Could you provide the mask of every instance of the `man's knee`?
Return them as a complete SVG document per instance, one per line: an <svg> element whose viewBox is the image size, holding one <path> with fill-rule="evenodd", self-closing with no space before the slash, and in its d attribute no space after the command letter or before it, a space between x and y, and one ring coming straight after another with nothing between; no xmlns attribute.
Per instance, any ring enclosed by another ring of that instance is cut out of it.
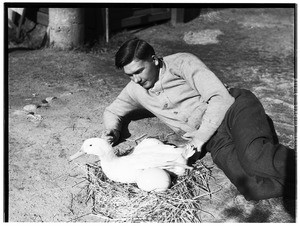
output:
<svg viewBox="0 0 300 226"><path fill-rule="evenodd" d="M259 153L251 152L253 151L250 150L246 151L242 157L240 157L240 160L242 167L249 176L257 176L257 172L260 167L258 166L259 158L260 158Z"/></svg>
<svg viewBox="0 0 300 226"><path fill-rule="evenodd" d="M279 197L283 195L283 188L282 184L274 180L271 180L267 178L253 177L249 178L242 178L237 182L236 186L240 193L248 200L260 200L272 198L277 197Z"/></svg>

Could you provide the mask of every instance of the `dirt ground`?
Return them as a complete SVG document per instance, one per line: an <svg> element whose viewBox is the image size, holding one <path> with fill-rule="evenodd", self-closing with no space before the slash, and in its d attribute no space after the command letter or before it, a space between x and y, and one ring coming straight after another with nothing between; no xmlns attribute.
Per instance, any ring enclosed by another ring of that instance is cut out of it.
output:
<svg viewBox="0 0 300 226"><path fill-rule="evenodd" d="M28 51L11 49L8 56L9 122L9 221L14 222L98 222L102 220L92 214L91 204L84 199L82 190L85 174L74 162L68 163L68 157L77 151L85 139L100 136L103 129L102 114L105 107L110 104L130 79L114 68L114 54L118 46L129 37L134 35L149 41L155 48L159 56L180 52L190 52L200 57L219 78L230 86L250 89L256 94L273 120L280 141L291 148L295 147L294 103L295 99L294 50L294 9L226 9L209 11L188 23L172 27L168 24L162 24L139 30L123 32L112 37L110 45L100 45L89 50L58 51L50 48ZM218 168L213 166L214 183L223 188L208 199L204 199L201 215L203 222L294 222L295 201L291 200L287 202L281 198L252 202L246 201ZM164 139L172 131L155 118L146 118L130 122L126 140L115 148L123 149L133 144L132 140L144 134ZM28 104L38 104L42 106L28 114L22 108ZM95 156L86 156L75 161L79 164L96 161ZM174 134L168 137L170 142L181 143L181 139ZM203 158L208 164L213 165L209 153ZM43 100L48 97L56 97L47 104Z"/></svg>

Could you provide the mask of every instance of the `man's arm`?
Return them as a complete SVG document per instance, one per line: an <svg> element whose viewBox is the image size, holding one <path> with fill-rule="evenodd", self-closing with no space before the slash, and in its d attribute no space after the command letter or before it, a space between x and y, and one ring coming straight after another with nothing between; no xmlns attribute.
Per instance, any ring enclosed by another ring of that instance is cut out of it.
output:
<svg viewBox="0 0 300 226"><path fill-rule="evenodd" d="M102 134L102 138L106 139L109 143L114 144L119 140L121 131L122 123L121 117L118 116L111 112L106 109L105 110L103 116L103 120L105 128L105 129Z"/></svg>
<svg viewBox="0 0 300 226"><path fill-rule="evenodd" d="M180 68L182 75L192 88L198 91L202 98L207 104L207 108L203 116L202 123L198 130L190 133L186 133L184 137L191 139L195 146L200 147L211 137L220 125L225 116L226 112L233 103L234 99L229 93L224 85L213 72L208 69L203 62L193 55L188 54L186 58L182 62Z"/></svg>
<svg viewBox="0 0 300 226"><path fill-rule="evenodd" d="M121 134L123 117L127 115L130 112L137 109L140 109L141 107L135 100L135 98L130 95L128 91L129 88L130 90L130 84L128 84L122 91L119 95L105 110L103 114L103 120L105 128L105 130L102 134L102 138L107 139L110 143L115 144L119 139Z"/></svg>

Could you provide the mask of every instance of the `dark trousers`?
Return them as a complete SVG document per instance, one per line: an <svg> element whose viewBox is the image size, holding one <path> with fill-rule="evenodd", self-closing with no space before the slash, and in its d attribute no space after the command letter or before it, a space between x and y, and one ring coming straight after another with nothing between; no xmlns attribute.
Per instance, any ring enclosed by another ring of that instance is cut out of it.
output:
<svg viewBox="0 0 300 226"><path fill-rule="evenodd" d="M235 99L235 103L229 108L222 123L216 132L206 144L206 150L210 152L214 162L226 175L237 188L241 194L243 194L247 200L257 200L283 196L295 197L295 181L296 175L295 165L296 163L294 150L288 148L278 142L277 136L273 126L272 120L267 116L262 105L253 93L247 90L234 88L229 91Z"/></svg>

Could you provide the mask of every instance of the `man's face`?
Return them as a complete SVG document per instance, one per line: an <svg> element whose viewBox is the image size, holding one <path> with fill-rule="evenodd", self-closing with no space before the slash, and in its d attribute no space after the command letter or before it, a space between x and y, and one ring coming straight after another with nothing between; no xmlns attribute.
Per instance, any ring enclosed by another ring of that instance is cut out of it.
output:
<svg viewBox="0 0 300 226"><path fill-rule="evenodd" d="M147 61L149 60L141 60L135 59L130 63L123 67L125 74L129 76L131 80L140 85L147 90L153 87L155 83L158 79L159 73L159 67L155 65L151 58L151 60Z"/></svg>

